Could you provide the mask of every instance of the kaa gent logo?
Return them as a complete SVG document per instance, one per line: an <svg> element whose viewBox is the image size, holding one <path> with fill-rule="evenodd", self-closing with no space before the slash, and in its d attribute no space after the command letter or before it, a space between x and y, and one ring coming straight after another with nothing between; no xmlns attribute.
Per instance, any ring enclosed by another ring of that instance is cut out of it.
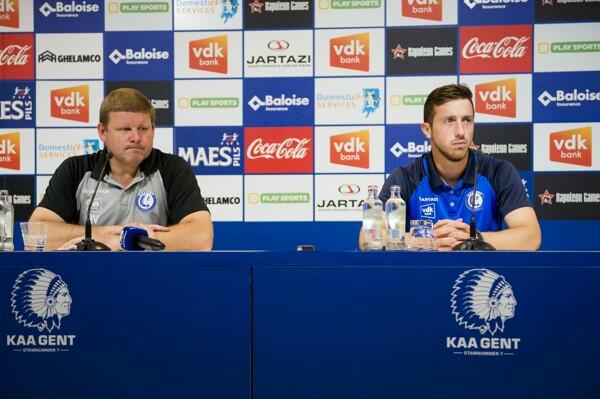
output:
<svg viewBox="0 0 600 399"><path fill-rule="evenodd" d="M517 303L511 286L504 277L488 269L470 269L461 274L455 282L451 296L451 310L458 324L468 330L478 331L482 335L492 335L504 332L505 322L514 316ZM519 348L520 338L511 338L489 337L484 336L479 338L473 337L447 337L446 345L448 349L460 349L454 354L482 356L502 356L506 354L513 354Z"/></svg>

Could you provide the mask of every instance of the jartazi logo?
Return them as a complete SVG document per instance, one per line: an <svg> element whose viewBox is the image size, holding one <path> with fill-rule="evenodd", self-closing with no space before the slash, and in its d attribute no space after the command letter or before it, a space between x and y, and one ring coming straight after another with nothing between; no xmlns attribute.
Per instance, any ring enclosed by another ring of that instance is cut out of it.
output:
<svg viewBox="0 0 600 399"><path fill-rule="evenodd" d="M581 91L577 89L574 89L569 91L561 90L556 90L555 94L554 96L546 90L537 97L538 101L545 106L548 106L550 103L555 102L557 107L576 107L581 106L583 102L600 101L600 92L595 92L588 89Z"/></svg>
<svg viewBox="0 0 600 399"><path fill-rule="evenodd" d="M557 132L550 134L550 161L592 167L592 126L579 128Z"/></svg>
<svg viewBox="0 0 600 399"><path fill-rule="evenodd" d="M16 322L24 327L33 328L39 333L46 332L50 333L61 328L62 319L70 314L72 299L67 285L60 276L46 269L39 268L25 271L20 274L13 285L10 303ZM76 335L42 335L6 335L6 344L15 351L30 352L56 352L68 350L60 347L73 347Z"/></svg>
<svg viewBox="0 0 600 399"><path fill-rule="evenodd" d="M51 116L57 118L71 120L81 122L89 122L89 85L82 85L77 86L52 90L50 94L51 108Z"/></svg>
<svg viewBox="0 0 600 399"><path fill-rule="evenodd" d="M294 93L291 97L284 94L277 97L269 95L264 96L264 100L255 95L248 101L248 105L255 111L257 111L264 106L266 111L288 111L292 107L298 107L302 106L305 107L310 105L310 99L307 97L297 97Z"/></svg>
<svg viewBox="0 0 600 399"><path fill-rule="evenodd" d="M368 32L363 33L335 38L330 39L330 65L334 67L369 72L370 46L370 36Z"/></svg>
<svg viewBox="0 0 600 399"><path fill-rule="evenodd" d="M0 26L15 28L19 28L19 0L0 0Z"/></svg>
<svg viewBox="0 0 600 399"><path fill-rule="evenodd" d="M20 132L12 132L10 133L0 135L0 168L3 168L13 170L20 170Z"/></svg>
<svg viewBox="0 0 600 399"><path fill-rule="evenodd" d="M39 9L40 13L45 17L48 17L50 14L55 13L61 17L77 17L79 13L98 13L100 10L100 6L97 4L89 4L83 1L59 2L61 1L55 3L57 4L53 7L46 1Z"/></svg>
<svg viewBox="0 0 600 399"><path fill-rule="evenodd" d="M505 328L505 322L514 317L517 303L511 286L504 277L490 270L482 268L468 270L461 274L455 282L452 288L451 299L451 311L458 324L468 330L477 331L481 335L491 335L492 337L446 337L446 348L453 350L454 354L470 356L495 356L512 355L519 347L521 339L493 337L496 333L503 333Z"/></svg>
<svg viewBox="0 0 600 399"><path fill-rule="evenodd" d="M210 37L189 42L189 67L193 69L201 70L223 74L227 74L228 68L228 35L222 35L220 36Z"/></svg>
<svg viewBox="0 0 600 399"><path fill-rule="evenodd" d="M406 17L438 21L442 21L442 14L443 0L402 0L402 16Z"/></svg>
<svg viewBox="0 0 600 399"><path fill-rule="evenodd" d="M496 81L480 84L475 86L476 96L476 111L481 113L514 118L516 115L516 104L517 100L516 93L516 78Z"/></svg>
<svg viewBox="0 0 600 399"><path fill-rule="evenodd" d="M511 4L522 3L527 3L529 0L464 0L464 4L468 6L470 9L474 9L478 5L480 5L482 9L504 9L508 6L507 3L513 3Z"/></svg>
<svg viewBox="0 0 600 399"><path fill-rule="evenodd" d="M363 130L354 132L335 135L330 137L330 161L332 164L336 164L361 168L368 169L369 167L369 148L370 144L369 139L369 130Z"/></svg>
<svg viewBox="0 0 600 399"><path fill-rule="evenodd" d="M398 141L390 148L390 152L397 158L406 153L409 158L416 158L430 151L431 147L430 143L426 140L424 140L423 143L417 143L412 141L406 143L406 147L402 146Z"/></svg>
<svg viewBox="0 0 600 399"><path fill-rule="evenodd" d="M156 60L167 60L170 56L169 51L161 51L154 48L147 50L143 47L138 50L128 48L124 50L124 53L121 53L117 48L109 55L109 59L115 64L117 64L123 60L126 60L126 64L143 64L145 65L149 63L149 61Z"/></svg>

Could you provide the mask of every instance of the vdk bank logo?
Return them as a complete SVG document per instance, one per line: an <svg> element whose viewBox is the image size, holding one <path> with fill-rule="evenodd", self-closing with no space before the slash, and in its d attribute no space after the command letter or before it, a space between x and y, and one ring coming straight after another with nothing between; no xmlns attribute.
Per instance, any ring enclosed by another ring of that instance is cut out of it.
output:
<svg viewBox="0 0 600 399"><path fill-rule="evenodd" d="M68 17L79 17L80 13L100 13L100 5L96 4L90 4L85 1L74 1L66 2L58 1L53 8L47 1L39 9L40 13L45 17L49 17L52 13L56 13L56 16L61 18Z"/></svg>
<svg viewBox="0 0 600 399"><path fill-rule="evenodd" d="M592 167L592 126L585 127L557 132L550 134L550 161Z"/></svg>
<svg viewBox="0 0 600 399"><path fill-rule="evenodd" d="M81 122L89 122L89 85L82 85L77 86L52 90L50 94L51 108L51 116L56 118L76 121Z"/></svg>
<svg viewBox="0 0 600 399"><path fill-rule="evenodd" d="M189 43L189 68L194 69L218 73L227 74L228 70L228 35L222 35L191 41Z"/></svg>
<svg viewBox="0 0 600 399"><path fill-rule="evenodd" d="M362 111L365 117L369 117L373 112L379 108L381 101L380 91L379 88L363 88L364 103Z"/></svg>
<svg viewBox="0 0 600 399"><path fill-rule="evenodd" d="M454 283L451 295L451 312L458 324L468 330L478 331L482 335L493 335L504 332L505 322L515 316L517 302L511 286L504 277L490 270L482 268L468 270L462 273ZM512 351L518 350L521 338L475 337L446 337L446 345L448 349L460 349L454 354L482 356L501 356Z"/></svg>
<svg viewBox="0 0 600 399"><path fill-rule="evenodd" d="M8 27L13 28L19 28L19 0L0 0L0 26Z"/></svg>
<svg viewBox="0 0 600 399"><path fill-rule="evenodd" d="M475 86L476 96L476 112L493 115L508 117L516 117L516 104L517 100L516 93L516 78L496 81L480 84Z"/></svg>
<svg viewBox="0 0 600 399"><path fill-rule="evenodd" d="M330 39L330 65L334 67L369 72L370 48L370 36L368 32L362 33Z"/></svg>
<svg viewBox="0 0 600 399"><path fill-rule="evenodd" d="M443 0L402 0L402 16L411 18L415 18L436 21L442 21L442 14Z"/></svg>
<svg viewBox="0 0 600 399"><path fill-rule="evenodd" d="M364 130L354 132L335 135L330 137L330 163L335 164L368 169L369 167L369 155L370 151L369 132L368 130Z"/></svg>
<svg viewBox="0 0 600 399"><path fill-rule="evenodd" d="M70 314L72 299L67 285L60 276L46 269L38 268L22 272L15 281L11 295L11 309L17 323L27 327L34 328L40 333L46 331L50 333L61 328L61 320ZM6 335L6 345L15 351L28 352L57 352L66 350L58 347L73 347L76 335Z"/></svg>
<svg viewBox="0 0 600 399"><path fill-rule="evenodd" d="M15 85L12 94L12 100L0 100L0 120L25 121L31 121L33 112L33 103L31 95L31 90L29 86L23 86Z"/></svg>
<svg viewBox="0 0 600 399"><path fill-rule="evenodd" d="M12 132L11 133L5 134L0 135L0 168L3 168L13 170L20 170L20 132Z"/></svg>

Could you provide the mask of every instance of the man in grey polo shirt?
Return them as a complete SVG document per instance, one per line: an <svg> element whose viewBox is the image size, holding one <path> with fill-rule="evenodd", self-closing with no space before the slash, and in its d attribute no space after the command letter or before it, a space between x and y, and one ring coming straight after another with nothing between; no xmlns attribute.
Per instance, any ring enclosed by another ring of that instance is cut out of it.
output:
<svg viewBox="0 0 600 399"><path fill-rule="evenodd" d="M153 149L155 125L155 110L145 96L135 89L123 88L112 91L104 99L100 108L99 138L106 144L104 150L92 154L72 157L63 162L52 177L42 200L31 216L30 221L42 221L50 223L47 249L66 248L82 239L89 203L109 150L112 156L107 166L107 173L100 185L90 212L94 239L107 245L113 250L120 249L119 238L123 226L133 224L146 228L150 236L159 239L171 250L208 250L212 249L213 229L210 214L201 194L192 169L182 158Z"/></svg>

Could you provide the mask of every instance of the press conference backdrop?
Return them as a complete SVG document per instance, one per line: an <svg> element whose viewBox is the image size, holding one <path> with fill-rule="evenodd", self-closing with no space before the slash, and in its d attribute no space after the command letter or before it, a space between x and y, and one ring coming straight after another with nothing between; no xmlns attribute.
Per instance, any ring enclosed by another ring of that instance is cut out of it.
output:
<svg viewBox="0 0 600 399"><path fill-rule="evenodd" d="M26 220L41 198L53 172L64 158L102 149L95 128L102 95L116 87L136 87L147 95L157 110L156 148L182 156L192 166L216 224L215 249L247 248L288 249L299 243L314 244L321 249L354 249L361 216L360 206L370 184L382 185L387 173L431 149L419 128L425 96L440 84L463 82L473 88L476 113L476 142L482 151L510 161L517 167L543 227L543 249L599 249L595 233L600 227L600 1L537 0L326 0L304 1L246 0L130 0L0 0L0 188L7 188L13 196L17 220Z"/></svg>

